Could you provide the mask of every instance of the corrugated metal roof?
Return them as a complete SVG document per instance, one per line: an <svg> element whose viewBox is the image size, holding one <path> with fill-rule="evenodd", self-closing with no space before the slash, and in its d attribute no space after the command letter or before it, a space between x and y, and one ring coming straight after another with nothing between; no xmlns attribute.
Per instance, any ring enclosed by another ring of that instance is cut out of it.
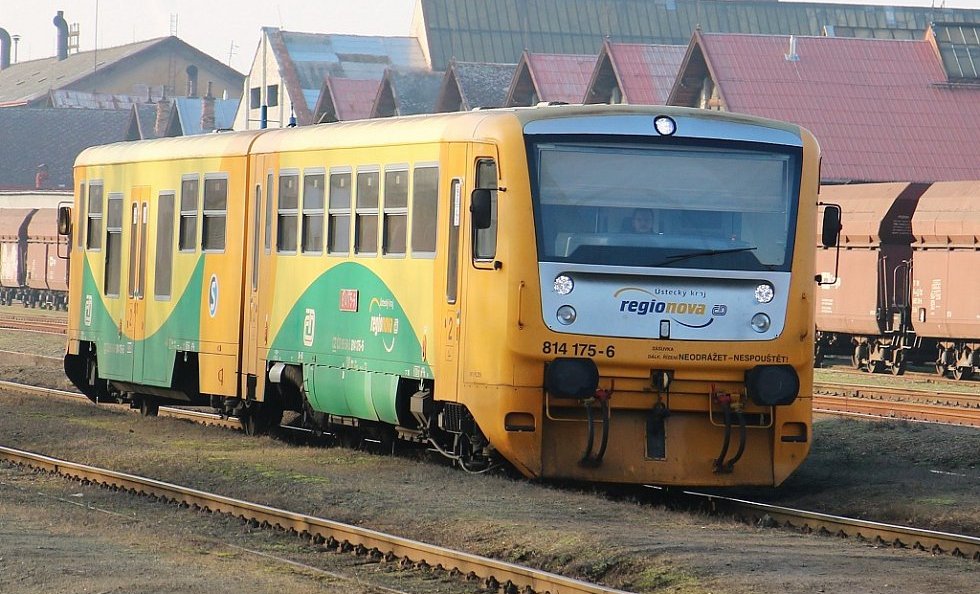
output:
<svg viewBox="0 0 980 594"><path fill-rule="evenodd" d="M742 0L498 0L491 2L472 0L421 0L432 69L446 69L451 60L500 63L517 62L524 50L540 53L590 54L598 52L605 37L615 42L654 44L687 44L697 24L703 31L741 33L822 35L826 26L836 27L838 37L848 29L876 37L892 34L891 30L915 31L915 38L921 38L930 22L980 22L980 10L803 3Z"/></svg>
<svg viewBox="0 0 980 594"><path fill-rule="evenodd" d="M665 104L687 49L686 45L655 45L619 43L608 43L611 61L617 75L624 100L630 104L661 105Z"/></svg>
<svg viewBox="0 0 980 594"><path fill-rule="evenodd" d="M927 181L976 179L980 169L980 90L979 86L949 85L935 47L928 41L877 40L816 37L796 37L796 60L787 60L791 39L787 36L705 34L695 37L693 50L700 45L728 110L797 123L813 131L823 150L823 179L830 180L893 181Z"/></svg>
<svg viewBox="0 0 980 594"><path fill-rule="evenodd" d="M330 77L380 81L389 66L412 68L426 68L427 64L424 54L417 38L304 33L265 28L264 31L269 37L281 68L300 123L309 123L312 118L312 108L316 106L324 80ZM305 101L305 105L301 104L300 97Z"/></svg>
<svg viewBox="0 0 980 594"><path fill-rule="evenodd" d="M66 90L51 90L48 99L49 107L64 108L111 109L131 109L133 105L141 105L157 101L163 96L162 87L157 87L152 90L148 90L148 94L143 96L116 94L93 93L80 91Z"/></svg>
<svg viewBox="0 0 980 594"><path fill-rule="evenodd" d="M369 118L381 83L378 79L363 80L339 78L331 76L325 81L317 111L317 121L346 121ZM326 112L329 117L325 120L320 119Z"/></svg>
<svg viewBox="0 0 980 594"><path fill-rule="evenodd" d="M539 101L555 101L569 103L581 103L597 60L597 55L565 54L547 54L526 52L522 58L522 67L526 67Z"/></svg>

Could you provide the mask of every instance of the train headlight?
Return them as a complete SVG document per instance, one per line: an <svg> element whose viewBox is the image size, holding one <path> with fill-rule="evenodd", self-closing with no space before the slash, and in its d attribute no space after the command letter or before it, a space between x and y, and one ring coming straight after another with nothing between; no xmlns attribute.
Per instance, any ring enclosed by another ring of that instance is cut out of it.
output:
<svg viewBox="0 0 980 594"><path fill-rule="evenodd" d="M554 280L554 291L560 295L566 295L572 292L574 288L574 282L571 277L564 274L557 276Z"/></svg>
<svg viewBox="0 0 980 594"><path fill-rule="evenodd" d="M673 135L676 130L676 124L674 120L667 116L657 116L654 120L654 125L657 132L662 135L667 136Z"/></svg>
<svg viewBox="0 0 980 594"><path fill-rule="evenodd" d="M578 315L576 311L571 305L564 305L559 307L556 314L559 322L564 325L569 325L573 323Z"/></svg>
<svg viewBox="0 0 980 594"><path fill-rule="evenodd" d="M800 385L799 378L794 368L789 365L760 365L745 371L745 384L748 397L755 403L762 406L788 405L792 403L799 394Z"/></svg>
<svg viewBox="0 0 980 594"><path fill-rule="evenodd" d="M769 283L762 283L757 286L755 290L755 298L758 303L767 303L771 302L774 296L774 287Z"/></svg>
<svg viewBox="0 0 980 594"><path fill-rule="evenodd" d="M752 329L759 333L764 333L769 330L771 323L769 316L761 312L754 315L751 320L751 325Z"/></svg>

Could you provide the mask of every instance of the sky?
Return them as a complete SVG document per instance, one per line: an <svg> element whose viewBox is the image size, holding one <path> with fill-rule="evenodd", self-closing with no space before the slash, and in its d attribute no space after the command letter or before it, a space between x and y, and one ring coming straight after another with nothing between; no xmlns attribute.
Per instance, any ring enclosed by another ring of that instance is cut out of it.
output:
<svg viewBox="0 0 980 594"><path fill-rule="evenodd" d="M79 23L81 51L115 46L174 34L198 49L244 73L248 70L259 42L261 28L266 25L292 31L402 36L409 34L416 0L70 0L0 0L0 24L12 37L18 35L17 60L24 61L54 56L56 52L56 29L51 21L59 10L63 10L68 24ZM823 0L824 2L902 6L931 6L933 0ZM944 0L948 8L980 8L980 0ZM493 0L471 0L485 2Z"/></svg>

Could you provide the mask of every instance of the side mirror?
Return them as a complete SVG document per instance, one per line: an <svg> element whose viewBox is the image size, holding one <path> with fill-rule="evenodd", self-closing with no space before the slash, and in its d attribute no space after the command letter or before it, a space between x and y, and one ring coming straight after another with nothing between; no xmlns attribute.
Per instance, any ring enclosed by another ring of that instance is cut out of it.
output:
<svg viewBox="0 0 980 594"><path fill-rule="evenodd" d="M470 210L474 229L486 229L490 227L492 222L492 194L493 190L479 188L472 191L471 197Z"/></svg>
<svg viewBox="0 0 980 594"><path fill-rule="evenodd" d="M822 224L821 242L824 247L829 248L834 247L838 245L841 228L841 206L834 204L826 204Z"/></svg>
<svg viewBox="0 0 980 594"><path fill-rule="evenodd" d="M57 227L59 235L69 235L72 229L71 212L71 207L67 206L62 206L58 208L57 223Z"/></svg>

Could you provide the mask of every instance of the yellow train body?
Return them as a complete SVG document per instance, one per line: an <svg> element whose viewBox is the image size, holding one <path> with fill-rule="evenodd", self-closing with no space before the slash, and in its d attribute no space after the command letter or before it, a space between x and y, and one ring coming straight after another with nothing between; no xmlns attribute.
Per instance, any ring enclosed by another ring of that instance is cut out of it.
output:
<svg viewBox="0 0 980 594"><path fill-rule="evenodd" d="M700 485L779 484L803 461L811 440L813 254L819 150L811 134L797 127L744 117L664 107L562 106L402 118L113 145L87 150L77 160L66 371L93 399L116 398L147 406L175 400L215 405L253 420L294 408L317 429L426 442L473 470L501 456L527 476L601 482ZM612 228L632 207L657 210L662 231L650 239ZM710 176L725 176L683 196L679 185ZM726 229L716 239L706 240L705 224ZM658 130L664 115L676 130Z"/></svg>

